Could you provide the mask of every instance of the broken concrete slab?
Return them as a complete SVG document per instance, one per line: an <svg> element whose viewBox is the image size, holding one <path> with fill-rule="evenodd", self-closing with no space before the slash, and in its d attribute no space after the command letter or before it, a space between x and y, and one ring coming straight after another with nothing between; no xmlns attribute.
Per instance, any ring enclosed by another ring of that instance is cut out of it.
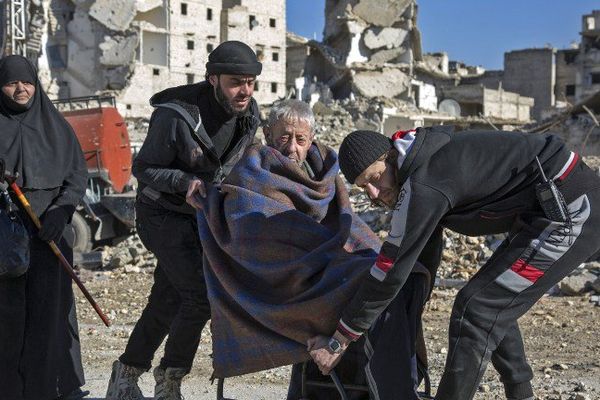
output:
<svg viewBox="0 0 600 400"><path fill-rule="evenodd" d="M407 9L413 2L413 0L398 0L392 1L370 0L360 0L352 9L353 13L368 23L371 24L383 27L390 27L400 19Z"/></svg>
<svg viewBox="0 0 600 400"><path fill-rule="evenodd" d="M381 29L376 27L367 29L363 37L364 43L367 48L374 50L384 47L387 49L397 48L401 46L408 34L408 31L396 28L385 28Z"/></svg>
<svg viewBox="0 0 600 400"><path fill-rule="evenodd" d="M91 7L89 11L89 15L104 26L111 30L118 31L123 31L127 29L133 20L136 14L136 2L133 0L97 0Z"/></svg>
<svg viewBox="0 0 600 400"><path fill-rule="evenodd" d="M394 48L387 50L381 50L371 55L370 60L371 63L381 64L386 63L397 61L400 56L408 50L404 48Z"/></svg>
<svg viewBox="0 0 600 400"><path fill-rule="evenodd" d="M560 289L562 294L569 296L574 296L583 294L585 291L589 290L592 284L597 278L595 274L585 271L579 274L569 276L564 279L560 282Z"/></svg>
<svg viewBox="0 0 600 400"><path fill-rule="evenodd" d="M137 47L139 42L139 38L137 33L133 32L130 36L116 35L111 37L105 36L104 41L99 46L101 51L101 55L99 60L102 65L115 67L117 66L128 65L134 61Z"/></svg>
<svg viewBox="0 0 600 400"><path fill-rule="evenodd" d="M360 95L371 98L376 97L381 97L394 98L406 92L410 86L410 76L396 68L385 68L381 70L365 71L355 72L353 79L353 91Z"/></svg>

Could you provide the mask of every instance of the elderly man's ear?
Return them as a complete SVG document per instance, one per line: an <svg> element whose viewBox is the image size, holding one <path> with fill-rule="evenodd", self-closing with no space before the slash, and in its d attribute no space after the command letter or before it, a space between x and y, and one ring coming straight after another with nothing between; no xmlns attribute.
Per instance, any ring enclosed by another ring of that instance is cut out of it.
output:
<svg viewBox="0 0 600 400"><path fill-rule="evenodd" d="M263 131L265 139L267 145L271 146L272 144L272 133L270 127L266 126L263 126Z"/></svg>

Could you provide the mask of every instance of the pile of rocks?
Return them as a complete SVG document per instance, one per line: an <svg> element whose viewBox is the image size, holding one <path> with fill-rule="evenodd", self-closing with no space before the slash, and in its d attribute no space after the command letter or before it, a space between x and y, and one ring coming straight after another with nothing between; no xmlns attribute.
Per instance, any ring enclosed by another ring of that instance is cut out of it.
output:
<svg viewBox="0 0 600 400"><path fill-rule="evenodd" d="M108 246L104 246L101 251L102 253L102 269L107 270L112 270L123 269L127 273L151 272L156 265L156 259L152 253L145 248L136 233L117 245L112 247Z"/></svg>
<svg viewBox="0 0 600 400"><path fill-rule="evenodd" d="M586 156L582 158L588 166L597 171L600 176L600 156Z"/></svg>

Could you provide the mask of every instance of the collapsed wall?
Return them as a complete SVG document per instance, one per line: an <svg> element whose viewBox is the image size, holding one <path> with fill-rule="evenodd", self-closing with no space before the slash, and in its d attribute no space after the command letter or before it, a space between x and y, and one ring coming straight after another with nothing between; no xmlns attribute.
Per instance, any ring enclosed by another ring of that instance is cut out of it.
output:
<svg viewBox="0 0 600 400"><path fill-rule="evenodd" d="M323 82L330 88L333 98L341 99L353 96L399 98L407 100L411 98L410 86L413 62L422 58L421 52L420 35L416 25L417 8L415 0L327 0L325 8L326 20L323 42L309 41L311 53L306 62L305 75L309 83L315 81Z"/></svg>
<svg viewBox="0 0 600 400"><path fill-rule="evenodd" d="M124 89L135 67L136 49L139 43L139 32L132 23L136 14L149 8L162 6L162 0L41 0L40 7L44 16L42 46L39 63L40 73L48 78L44 83L50 94L57 97L78 97L92 93L116 91Z"/></svg>

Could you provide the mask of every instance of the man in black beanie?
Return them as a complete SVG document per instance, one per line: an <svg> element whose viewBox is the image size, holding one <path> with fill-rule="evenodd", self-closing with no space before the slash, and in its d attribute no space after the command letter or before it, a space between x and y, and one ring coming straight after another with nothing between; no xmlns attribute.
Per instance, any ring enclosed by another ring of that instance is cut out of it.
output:
<svg viewBox="0 0 600 400"><path fill-rule="evenodd" d="M600 256L600 178L556 136L513 132L454 132L448 127L434 127L396 133L390 138L373 131L355 131L347 136L340 147L339 162L346 179L364 189L371 200L393 210L391 229L369 274L342 314L336 331L310 340L319 342L310 353L324 374L336 365L349 342L357 339L366 331L402 288L417 259L435 276L443 248L442 227L470 236L508 233L508 237L479 271L458 294L452 312L449 330L449 348L445 368L436 396L437 400L472 400L490 359L500 375L508 400L533 399L532 371L527 362L517 320L547 291L580 264Z"/></svg>
<svg viewBox="0 0 600 400"><path fill-rule="evenodd" d="M156 382L154 400L174 400L182 398L180 388L182 378L190 371L204 325L211 318L202 265L203 254L198 235L196 218L197 196L205 196L206 184L220 184L252 142L260 121L257 102L252 98L256 76L261 73L262 65L251 48L242 42L229 41L221 44L210 53L206 68L206 81L167 89L154 95L149 102L156 108L151 117L148 134L133 164L133 172L138 180L138 195L136 205L136 228L142 242L156 257L158 262L154 275L154 283L146 306L132 333L124 353L114 363L106 398L110 400L140 400L144 398L137 383L139 376L150 369L154 354L166 336L165 353L154 372Z"/></svg>

